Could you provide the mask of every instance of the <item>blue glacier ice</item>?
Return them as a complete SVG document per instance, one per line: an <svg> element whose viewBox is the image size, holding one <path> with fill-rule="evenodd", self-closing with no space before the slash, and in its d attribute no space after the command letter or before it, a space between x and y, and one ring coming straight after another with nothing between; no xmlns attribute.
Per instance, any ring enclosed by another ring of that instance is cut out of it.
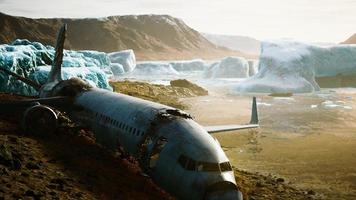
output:
<svg viewBox="0 0 356 200"><path fill-rule="evenodd" d="M48 75L55 51L52 46L45 46L37 42L31 42L25 39L16 39L13 43L0 45L0 67L8 69L22 76L35 81L41 84L45 83ZM72 77L78 77L82 78L89 83L94 86L110 90L112 90L108 82L108 76L114 75L112 69L116 70L115 73L120 73L123 67L116 64L112 64L107 54L103 52L93 51L79 51L65 50L62 67L62 75L64 79L68 79ZM8 92L26 95L36 95L37 93L33 88L17 80L13 77L0 72L0 92Z"/></svg>
<svg viewBox="0 0 356 200"><path fill-rule="evenodd" d="M257 74L237 84L234 91L241 92L281 93L305 93L317 91L320 89L314 78L317 77L321 77L341 75L349 75L356 74L356 45L340 45L324 47L294 41L282 40L277 41L268 41L262 42L261 49L261 53L259 63L259 70Z"/></svg>

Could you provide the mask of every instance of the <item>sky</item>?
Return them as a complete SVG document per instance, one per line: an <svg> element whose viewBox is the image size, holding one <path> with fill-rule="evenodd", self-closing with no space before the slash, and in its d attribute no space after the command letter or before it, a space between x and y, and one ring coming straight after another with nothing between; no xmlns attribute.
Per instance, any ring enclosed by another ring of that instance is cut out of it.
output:
<svg viewBox="0 0 356 200"><path fill-rule="evenodd" d="M31 17L102 17L110 15L149 14L168 14L184 20L186 24L199 31L207 33L249 36L260 40L271 39L289 38L309 42L325 42L338 43L345 40L356 32L356 0L54 0L0 0L0 11L12 15Z"/></svg>

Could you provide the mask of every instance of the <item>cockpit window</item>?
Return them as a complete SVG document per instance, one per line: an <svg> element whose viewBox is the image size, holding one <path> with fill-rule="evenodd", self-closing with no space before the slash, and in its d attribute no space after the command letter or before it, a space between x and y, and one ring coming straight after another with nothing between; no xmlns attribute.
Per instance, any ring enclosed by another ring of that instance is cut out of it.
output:
<svg viewBox="0 0 356 200"><path fill-rule="evenodd" d="M198 161L198 166L197 170L200 171L220 171L219 166L219 164L215 163L199 162Z"/></svg>
<svg viewBox="0 0 356 200"><path fill-rule="evenodd" d="M228 171L232 171L232 169L230 163L228 162L221 163L220 165L217 163L212 163L206 162L196 161L184 155L181 155L178 160L179 164L185 169L192 171L196 171L215 172L219 172L219 171L223 172Z"/></svg>

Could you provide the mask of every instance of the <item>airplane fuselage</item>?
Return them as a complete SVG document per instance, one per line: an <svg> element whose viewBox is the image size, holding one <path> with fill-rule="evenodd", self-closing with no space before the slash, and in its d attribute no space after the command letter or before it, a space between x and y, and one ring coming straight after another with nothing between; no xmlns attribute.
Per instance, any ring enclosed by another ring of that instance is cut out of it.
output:
<svg viewBox="0 0 356 200"><path fill-rule="evenodd" d="M82 109L76 110L70 113L72 117L82 122L91 128L98 142L109 148L117 148L120 144L126 152L138 159L142 169L151 176L156 183L171 193L182 199L242 199L241 194L237 189L233 171L228 159L217 140L208 133L186 113L171 107L118 93L115 93L102 89L93 88L87 91L78 94L75 99L74 104Z"/></svg>

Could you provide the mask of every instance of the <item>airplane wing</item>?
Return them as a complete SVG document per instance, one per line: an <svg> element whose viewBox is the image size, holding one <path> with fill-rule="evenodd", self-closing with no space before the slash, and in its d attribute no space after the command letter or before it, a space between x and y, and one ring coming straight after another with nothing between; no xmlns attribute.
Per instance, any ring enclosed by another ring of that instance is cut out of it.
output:
<svg viewBox="0 0 356 200"><path fill-rule="evenodd" d="M253 97L252 108L252 113L250 123L246 125L241 125L233 124L225 125L207 126L204 127L207 132L211 134L219 132L223 132L236 130L249 129L254 128L258 128L259 126L258 122L259 122L258 118L257 105L256 101L256 97Z"/></svg>
<svg viewBox="0 0 356 200"><path fill-rule="evenodd" d="M56 108L66 108L72 105L73 105L73 101L72 98L68 97L53 97L49 98L40 98L30 99L14 100L10 100L0 101L0 113L9 113L25 109L37 103L49 106Z"/></svg>
<svg viewBox="0 0 356 200"><path fill-rule="evenodd" d="M213 133L222 132L237 130L248 129L254 128L258 128L260 126L257 124L249 124L247 125L226 125L210 126L206 126L204 127L207 132L211 134Z"/></svg>

